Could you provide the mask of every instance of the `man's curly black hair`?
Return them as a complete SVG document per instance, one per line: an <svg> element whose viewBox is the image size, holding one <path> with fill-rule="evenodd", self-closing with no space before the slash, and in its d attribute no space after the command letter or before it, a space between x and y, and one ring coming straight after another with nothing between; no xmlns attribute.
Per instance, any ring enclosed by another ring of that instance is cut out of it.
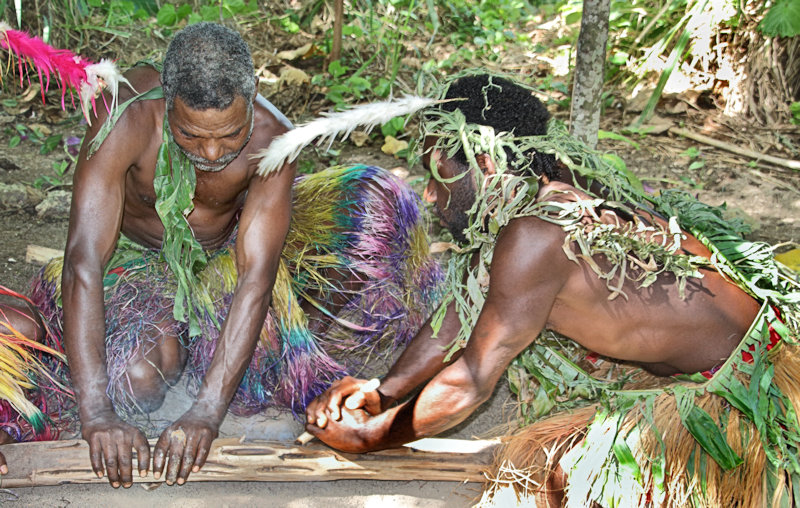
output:
<svg viewBox="0 0 800 508"><path fill-rule="evenodd" d="M178 32L169 44L164 61L161 77L167 108L171 110L176 97L180 97L190 108L202 110L211 108L220 110L228 108L238 94L250 105L255 94L256 82L252 58L248 46L238 33L231 29L217 24L203 22L189 26Z"/></svg>
<svg viewBox="0 0 800 508"><path fill-rule="evenodd" d="M515 136L532 136L547 134L547 123L551 116L541 101L532 95L531 91L504 78L487 74L464 76L451 83L444 98L449 99L460 98L467 99L442 103L439 108L451 112L457 109L463 113L467 122L491 127L497 132L511 132ZM532 168L536 174L544 175L551 179L557 179L559 173L555 158L552 154L532 153L533 161ZM460 163L467 165L466 157L463 151L459 150L454 157Z"/></svg>

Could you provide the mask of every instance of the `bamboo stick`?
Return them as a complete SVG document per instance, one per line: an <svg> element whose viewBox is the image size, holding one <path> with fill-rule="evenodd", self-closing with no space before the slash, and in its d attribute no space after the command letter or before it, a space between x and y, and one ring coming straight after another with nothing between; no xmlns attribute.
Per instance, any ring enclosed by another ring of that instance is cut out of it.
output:
<svg viewBox="0 0 800 508"><path fill-rule="evenodd" d="M686 137L705 144L712 146L740 155L754 159L759 161L763 161L791 169L800 170L800 161L786 159L772 156L734 145L697 133L684 129L676 127L672 127L668 131L674 134Z"/></svg>
<svg viewBox="0 0 800 508"><path fill-rule="evenodd" d="M317 442L301 447L287 443L263 441L243 441L233 438L215 439L207 461L202 470L189 476L189 481L327 481L344 479L457 481L480 482L484 480L483 472L491 465L498 441L482 440L424 439L401 448L363 454L350 454L338 452ZM69 483L107 483L107 479L97 477L91 469L87 442L81 440L19 443L0 446L0 450L5 456L9 465L9 473L0 479L0 487L5 488L59 485ZM156 483L151 473L140 479L134 460L134 483Z"/></svg>

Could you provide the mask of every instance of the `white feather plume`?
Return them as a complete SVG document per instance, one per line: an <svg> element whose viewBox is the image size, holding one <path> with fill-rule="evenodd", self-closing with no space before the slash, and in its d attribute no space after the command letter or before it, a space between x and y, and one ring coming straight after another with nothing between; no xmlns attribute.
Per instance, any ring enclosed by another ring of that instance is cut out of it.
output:
<svg viewBox="0 0 800 508"><path fill-rule="evenodd" d="M410 114L437 103L436 99L408 95L398 99L361 105L344 111L324 113L322 117L294 129L274 139L268 147L254 154L252 158L261 158L257 172L263 176L282 167L285 162L294 160L303 148L318 138L316 145L320 146L327 142L327 149L340 133L342 140L346 139L355 128L362 126L369 132L374 126L383 124L398 116Z"/></svg>
<svg viewBox="0 0 800 508"><path fill-rule="evenodd" d="M118 92L120 83L124 83L133 89L133 87L130 83L119 71L114 63L108 59L102 59L100 62L88 65L85 68L87 79L81 84L79 93L82 111L89 125L91 125L89 110L89 106L92 102L101 92L105 88L107 87L112 97L112 104L108 105L109 113L114 112L118 105Z"/></svg>

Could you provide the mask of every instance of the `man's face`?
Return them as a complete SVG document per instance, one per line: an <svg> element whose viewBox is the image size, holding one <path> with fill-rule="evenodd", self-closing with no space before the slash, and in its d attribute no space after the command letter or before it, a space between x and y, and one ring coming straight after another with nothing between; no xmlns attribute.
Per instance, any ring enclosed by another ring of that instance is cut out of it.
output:
<svg viewBox="0 0 800 508"><path fill-rule="evenodd" d="M237 96L228 108L221 110L211 108L204 110L193 109L187 106L179 96L175 98L172 109L169 113L169 122L173 137L179 148L198 170L213 172L220 171L237 158L249 140L252 133L254 122L254 113L252 105L247 103L241 96Z"/></svg>
<svg viewBox="0 0 800 508"><path fill-rule="evenodd" d="M431 175L423 197L428 201L435 204L434 213L439 217L441 222L451 233L456 241L465 244L467 240L463 232L469 225L469 219L467 213L473 205L475 200L475 190L474 179L470 173L451 183L444 183L439 181ZM448 179L462 172L463 166L454 160L447 158L445 154L438 150L433 149L435 140L431 137L427 137L424 143L423 164L426 169L431 170L431 165L435 163L440 176Z"/></svg>

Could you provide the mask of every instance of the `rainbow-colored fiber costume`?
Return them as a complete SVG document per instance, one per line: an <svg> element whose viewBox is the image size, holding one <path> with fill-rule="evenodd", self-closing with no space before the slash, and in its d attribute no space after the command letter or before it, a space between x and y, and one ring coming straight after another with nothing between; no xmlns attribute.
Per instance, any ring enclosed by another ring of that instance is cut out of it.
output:
<svg viewBox="0 0 800 508"><path fill-rule="evenodd" d="M0 429L8 434L16 441L49 440L58 438L59 428L51 424L60 419L58 415L61 406L59 402L72 400L72 393L58 381L65 367L63 355L57 351L25 336L19 328L20 320L31 320L30 312L17 309L15 305L4 301L4 306L0 311ZM0 296L14 298L24 307L24 302L31 303L26 297L0 285Z"/></svg>
<svg viewBox="0 0 800 508"><path fill-rule="evenodd" d="M230 409L237 414L253 414L273 405L299 411L336 378L359 369L365 359L379 352L386 353L410 340L435 306L443 276L438 265L430 255L418 198L406 184L382 168L363 166L336 167L295 180L292 221L273 289L272 303L255 353ZM129 358L147 345L148 330L170 326L190 351L186 371L197 388L210 362L236 283L232 237L229 246L208 255L208 264L197 276L199 292L192 295L193 311L202 316L200 336L189 338L187 323L163 319L170 316L176 283L171 271L156 250L148 250L122 240L104 278L105 293L108 394L123 417L139 413L123 372ZM55 339L61 338L63 312L60 303L61 258L48 263L34 284L32 298L50 325ZM311 324L300 303L320 309ZM344 304L335 316L326 307L335 299ZM216 313L206 313L209 303Z"/></svg>

